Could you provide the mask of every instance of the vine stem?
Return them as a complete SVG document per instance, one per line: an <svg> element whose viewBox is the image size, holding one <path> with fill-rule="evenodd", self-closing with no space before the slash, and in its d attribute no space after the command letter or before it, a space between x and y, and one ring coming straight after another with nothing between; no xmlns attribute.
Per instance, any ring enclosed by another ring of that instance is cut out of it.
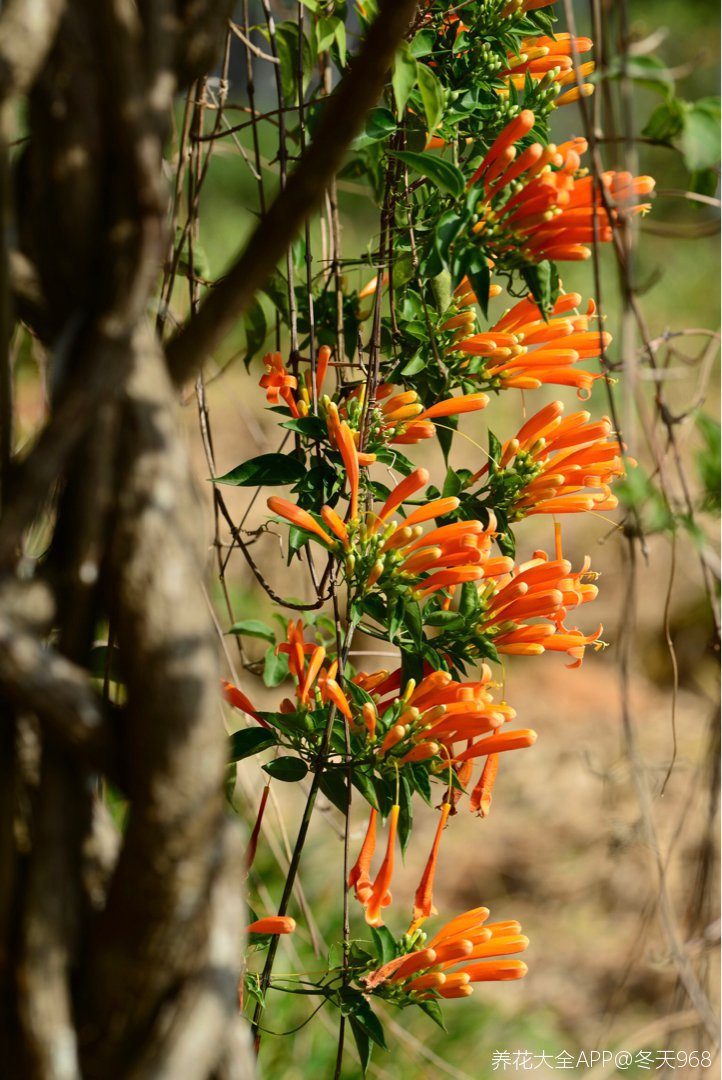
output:
<svg viewBox="0 0 722 1080"><path fill-rule="evenodd" d="M336 706L332 705L323 735L322 742L318 754L312 782L308 793L277 914L282 917L286 914L298 871L299 865L324 770L324 761L327 756L336 715ZM251 1030L257 1052L260 1045L261 1034L260 1023L265 1005L263 998L269 987L280 937L275 936L271 939L266 960L260 979L260 998L254 1011ZM343 671L346 663L356 625L352 620L348 625L339 662L339 670Z"/></svg>

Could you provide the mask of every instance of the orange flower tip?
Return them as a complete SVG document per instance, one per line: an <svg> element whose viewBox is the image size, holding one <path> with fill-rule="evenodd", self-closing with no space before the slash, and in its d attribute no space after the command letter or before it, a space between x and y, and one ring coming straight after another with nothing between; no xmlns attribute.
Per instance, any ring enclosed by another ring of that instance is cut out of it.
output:
<svg viewBox="0 0 722 1080"><path fill-rule="evenodd" d="M268 916L255 921L246 928L247 934L272 935L290 934L296 929L296 923L293 918L286 916Z"/></svg>

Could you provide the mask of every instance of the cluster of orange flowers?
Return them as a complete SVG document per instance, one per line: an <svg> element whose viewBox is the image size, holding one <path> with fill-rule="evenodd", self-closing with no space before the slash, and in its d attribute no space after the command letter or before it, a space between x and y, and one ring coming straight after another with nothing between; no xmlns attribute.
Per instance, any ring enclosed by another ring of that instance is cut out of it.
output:
<svg viewBox="0 0 722 1080"><path fill-rule="evenodd" d="M548 317L544 319L538 305L530 298L523 299L506 312L490 330L459 337L448 350L470 358L481 358L481 367L475 372L469 358L458 364L461 371L482 378L496 388L536 389L544 384L575 386L581 395L588 396L595 381L602 377L602 373L589 371L577 366L580 361L601 356L612 340L607 332L589 328L596 311L593 300L589 301L584 314L576 313L583 300L578 293L563 293L557 299Z"/></svg>
<svg viewBox="0 0 722 1080"><path fill-rule="evenodd" d="M509 52L507 56L509 67L499 75L517 91L523 90L528 78L534 83L550 84L562 91L553 104L558 107L578 101L580 97L588 97L594 92L593 84L584 82L580 85L570 85L577 83L577 71L574 66L574 59L591 50L593 45L591 38L581 37L572 38L569 33L559 33L553 38L545 36L524 38L520 44L518 53ZM596 69L594 62L587 62L579 65L578 73L584 79Z"/></svg>
<svg viewBox="0 0 722 1080"><path fill-rule="evenodd" d="M648 212L651 204L635 202L636 198L653 192L654 180L648 176L634 177L630 173L604 172L601 177L602 192L581 166L581 156L588 148L585 138L573 139L560 145L532 143L518 156L515 144L531 132L536 118L531 110L523 110L500 133L469 181L469 186L480 185L479 219L472 229L483 242L486 249L507 257L514 252L523 263L535 263L542 260L575 261L590 258L590 243L611 241L614 228L622 216Z"/></svg>
<svg viewBox="0 0 722 1080"><path fill-rule="evenodd" d="M529 941L521 932L520 924L514 920L486 923L489 913L487 908L479 907L468 911L447 922L428 942L419 934L414 949L388 962L365 977L362 982L368 991L401 989L406 994L418 994L421 1000L436 996L445 999L469 996L473 991L472 983L518 979L526 974L527 966L521 960L507 960L499 958L525 951Z"/></svg>
<svg viewBox="0 0 722 1080"><path fill-rule="evenodd" d="M286 654L296 693L280 702L279 713L341 715L356 764L396 786L396 797L371 808L365 834L347 882L371 927L381 927L389 904L400 825L399 779L418 769L445 788L430 851L415 894L410 923L397 957L362 976L361 986L391 998L467 997L477 982L520 978L527 966L510 957L528 945L517 921L487 923L488 909L478 907L449 921L429 940L421 927L435 912L433 893L443 834L464 795L473 814L488 816L502 753L533 746L536 732L510 727L516 711L493 693L499 688L483 658L561 652L578 668L588 647L602 648L601 625L589 633L569 624L576 611L596 597L597 589L588 557L576 572L563 553L558 524L553 555L538 550L522 563L492 550L501 533L493 509L496 492L511 492L503 514L512 523L532 515L609 511L617 505L610 486L623 474L622 445L607 416L595 421L587 410L564 415L564 403L554 400L529 417L493 458L467 474L458 494L424 493L430 481L428 470L411 466L378 506L367 470L389 459L387 447L416 444L436 435L436 421L486 409L488 393L452 390L534 390L544 385L569 386L586 398L603 372L582 365L603 356L612 338L598 326L595 302L562 290L545 310L530 294L513 305L487 329L479 330L475 288L465 276L436 322L447 381L439 401L425 405L418 392L391 381L338 386L332 396L325 388L332 352L324 345L302 379L288 370L280 353L267 354L261 383L271 406L284 405L294 419L315 415L324 422L331 459L341 464L346 511L324 504L316 514L279 495L266 500L271 512L322 545L353 596L418 605L422 625L434 627L439 669L426 660L417 684L399 669L347 674L320 644L306 642L303 621L291 622L277 651ZM558 146L528 140L536 116L524 108L500 132L467 184L479 193L473 230L491 269L524 269L547 260L572 262L589 258L591 244L610 241L626 216L647 212L652 178L604 172L597 183L580 164L587 142L577 137ZM574 64L593 47L591 40L564 35L526 37L499 76L516 90L545 80L561 91L559 106L591 92L591 84L569 86L594 71L594 63ZM488 506L467 515L463 496L478 483L488 484ZM267 722L240 690L225 683L226 698L262 724ZM464 602L464 653L452 655L449 629ZM546 6L552 0L510 0L500 13L503 18ZM293 920L259 919L249 929L256 933L290 933ZM357 294L360 299L382 290L388 279L376 278ZM385 847L374 872L378 830L386 818ZM477 677L468 681L455 676L472 660L479 663ZM501 295L501 286L492 282L488 299ZM430 136L426 149L444 145Z"/></svg>

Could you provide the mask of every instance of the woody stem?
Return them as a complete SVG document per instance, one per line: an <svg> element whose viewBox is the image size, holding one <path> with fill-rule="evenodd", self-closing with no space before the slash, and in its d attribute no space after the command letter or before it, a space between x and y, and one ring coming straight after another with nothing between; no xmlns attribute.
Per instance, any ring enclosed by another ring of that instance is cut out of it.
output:
<svg viewBox="0 0 722 1080"><path fill-rule="evenodd" d="M323 774L330 745L333 726L336 716L336 706L332 703L313 772L313 777L307 798L277 912L278 916L285 916L289 905L318 792ZM261 1040L260 1023L264 1008L263 999L269 987L279 941L279 936L272 936L259 984L260 998L256 1005L251 1028L257 1052ZM350 621L347 628L342 650L339 660L339 669L342 673L347 661L356 625L354 621Z"/></svg>

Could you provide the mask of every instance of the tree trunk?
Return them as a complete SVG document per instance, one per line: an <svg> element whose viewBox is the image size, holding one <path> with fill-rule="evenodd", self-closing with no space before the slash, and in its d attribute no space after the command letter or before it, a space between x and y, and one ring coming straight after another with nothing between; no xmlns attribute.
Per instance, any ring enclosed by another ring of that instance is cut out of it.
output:
<svg viewBox="0 0 722 1080"><path fill-rule="evenodd" d="M177 86L208 69L224 32L230 4L72 0L39 4L16 0L0 15L0 91L7 117L19 93L29 90L29 140L15 167L14 207L3 184L4 216L15 217L21 255L3 252L4 279L15 271L18 311L49 350L52 402L49 424L23 467L2 460L0 667L0 1057L9 1075L40 1079L251 1076L253 1055L237 1010L243 919L240 836L224 819L225 736L219 720L216 643L202 588L202 523L163 352L147 323L147 306L166 248L167 197L161 151ZM111 707L87 677L90 648L106 620L120 657L126 699ZM55 523L50 550L28 581L30 560L21 558L20 530L38 508ZM110 782L132 808L122 838L99 794ZM2 416L10 446L8 394ZM53 626L53 647L42 643Z"/></svg>

